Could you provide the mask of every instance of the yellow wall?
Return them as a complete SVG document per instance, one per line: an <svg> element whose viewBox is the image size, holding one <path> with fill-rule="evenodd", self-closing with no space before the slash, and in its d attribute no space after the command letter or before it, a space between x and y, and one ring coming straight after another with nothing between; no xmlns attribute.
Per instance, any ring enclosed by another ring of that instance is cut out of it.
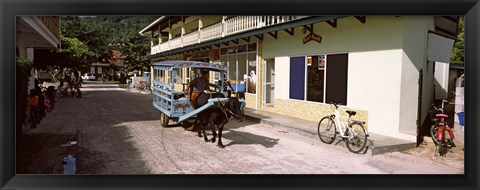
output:
<svg viewBox="0 0 480 190"><path fill-rule="evenodd" d="M174 38L176 35L181 34L181 27L177 28L176 28L171 31L172 38Z"/></svg>
<svg viewBox="0 0 480 190"><path fill-rule="evenodd" d="M192 29L193 29L197 27L198 27L198 20L198 19L191 22L184 24L185 33L190 33Z"/></svg>
<svg viewBox="0 0 480 190"><path fill-rule="evenodd" d="M332 114L334 109L333 105L293 100L275 99L274 113L277 113L289 116L317 122L323 117ZM337 109L341 115L342 119L348 119L348 114L344 111L349 110L355 111L358 113L351 119L357 120L361 120L366 122L365 127L369 128L368 127L368 112L363 110L359 110L353 109L346 107L341 107Z"/></svg>
<svg viewBox="0 0 480 190"><path fill-rule="evenodd" d="M203 27L211 25L216 23L220 23L222 20L222 16L204 16L201 18L203 23Z"/></svg>
<svg viewBox="0 0 480 190"><path fill-rule="evenodd" d="M245 94L246 106L248 108L256 109L256 96L253 94Z"/></svg>

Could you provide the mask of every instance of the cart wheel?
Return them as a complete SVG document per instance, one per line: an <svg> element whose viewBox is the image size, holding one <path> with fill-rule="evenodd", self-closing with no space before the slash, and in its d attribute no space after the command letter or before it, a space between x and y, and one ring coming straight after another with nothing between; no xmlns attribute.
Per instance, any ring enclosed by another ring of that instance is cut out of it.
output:
<svg viewBox="0 0 480 190"><path fill-rule="evenodd" d="M166 114L162 113L160 113L160 120L161 124L163 127L167 127L169 123L169 119L170 119Z"/></svg>

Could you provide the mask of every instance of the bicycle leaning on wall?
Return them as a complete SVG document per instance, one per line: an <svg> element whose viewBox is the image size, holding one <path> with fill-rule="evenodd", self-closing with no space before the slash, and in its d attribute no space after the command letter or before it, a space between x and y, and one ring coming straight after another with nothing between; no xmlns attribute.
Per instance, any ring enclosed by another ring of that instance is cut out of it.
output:
<svg viewBox="0 0 480 190"><path fill-rule="evenodd" d="M368 133L364 126L365 122L356 120L352 120L351 117L356 115L356 112L348 110L346 112L349 116L347 121L341 121L341 116L338 110L338 105L334 103L329 103L335 107L333 114L323 117L320 121L318 125L318 134L321 141L327 144L331 144L336 139L336 135L339 134L346 143L348 150L354 153L359 153L365 149L367 141Z"/></svg>
<svg viewBox="0 0 480 190"><path fill-rule="evenodd" d="M439 153L438 154L445 157L447 152L451 147L455 147L455 145L453 141L454 139L454 135L453 131L445 120L446 119L448 118L448 114L444 114L443 108L444 110L444 105L447 101L446 100L442 100L442 106L439 108L436 107L435 104L432 104L432 107L435 111L435 116L433 119L434 125L431 126L430 131L432 139L436 146L436 149L435 154ZM449 132L448 133L450 138L446 138L445 135L445 130Z"/></svg>

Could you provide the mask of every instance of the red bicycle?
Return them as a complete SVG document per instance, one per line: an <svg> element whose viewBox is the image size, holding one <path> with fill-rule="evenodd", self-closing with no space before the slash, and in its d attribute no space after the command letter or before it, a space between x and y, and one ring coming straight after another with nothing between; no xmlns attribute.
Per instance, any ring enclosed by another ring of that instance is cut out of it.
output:
<svg viewBox="0 0 480 190"><path fill-rule="evenodd" d="M441 108L437 108L434 103L433 105L432 103L432 107L435 111L435 116L433 119L434 124L431 128L430 131L432 139L436 146L436 149L435 154L438 154L437 153L441 156L446 156L447 152L451 147L455 147L455 145L453 141L454 139L454 134L452 128L450 128L448 124L448 123L444 120L448 118L448 114L444 114L443 107L444 109L444 103L449 102L445 100L442 100L442 104ZM448 131L449 137L451 138L447 139L445 136L445 130Z"/></svg>

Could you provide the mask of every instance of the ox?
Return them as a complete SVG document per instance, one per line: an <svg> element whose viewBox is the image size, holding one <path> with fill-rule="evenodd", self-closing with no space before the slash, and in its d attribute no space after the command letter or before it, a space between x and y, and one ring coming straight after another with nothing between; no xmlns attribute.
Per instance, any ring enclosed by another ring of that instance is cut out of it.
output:
<svg viewBox="0 0 480 190"><path fill-rule="evenodd" d="M223 103L215 103L212 107L205 110L198 114L195 123L200 123L200 130L198 130L198 136L202 138L202 132L205 142L210 142L215 143L217 134L216 130L218 129L218 145L221 149L225 147L221 140L222 132L225 125L230 120L232 116L238 120L239 122L243 121L244 117L239 99L236 97L230 97L229 100ZM206 94L202 93L197 98L197 105L200 107L206 104L209 98L225 98L221 93ZM205 125L208 125L212 131L213 138L208 140L205 130Z"/></svg>

